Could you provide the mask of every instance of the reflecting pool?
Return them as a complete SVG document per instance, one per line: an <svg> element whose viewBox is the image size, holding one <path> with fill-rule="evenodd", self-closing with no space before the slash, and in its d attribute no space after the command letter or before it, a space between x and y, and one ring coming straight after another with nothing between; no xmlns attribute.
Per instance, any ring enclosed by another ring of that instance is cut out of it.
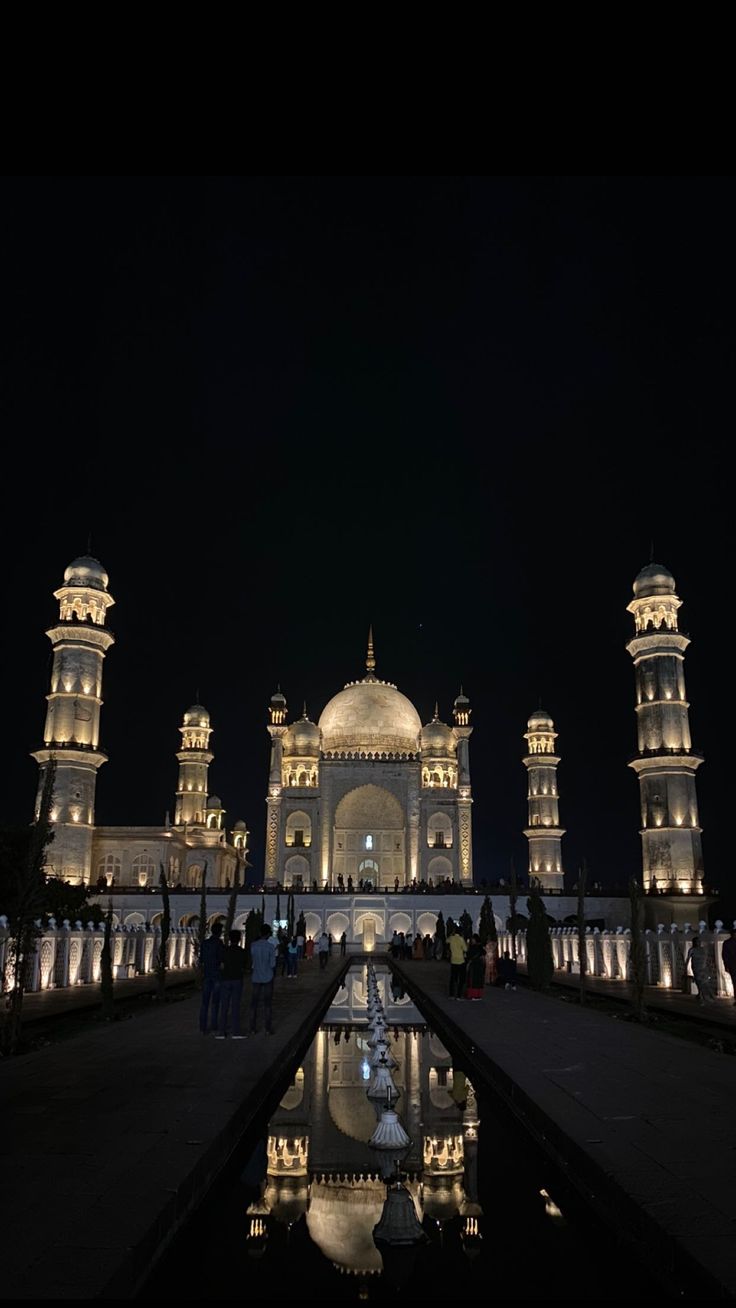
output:
<svg viewBox="0 0 736 1308"><path fill-rule="evenodd" d="M290 1070L277 1107L249 1133L221 1178L164 1256L141 1297L214 1298L251 1301L403 1299L429 1301L535 1299L609 1300L627 1298L662 1296L662 1290L610 1231L601 1227L569 1185L494 1094L473 1082L462 1064L431 1030L384 965L354 964L304 1057Z"/></svg>

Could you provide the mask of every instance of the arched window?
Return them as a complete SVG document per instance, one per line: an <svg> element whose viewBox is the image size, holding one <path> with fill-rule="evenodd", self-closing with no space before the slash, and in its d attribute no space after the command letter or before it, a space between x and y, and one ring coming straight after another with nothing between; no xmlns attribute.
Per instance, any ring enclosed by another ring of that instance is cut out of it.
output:
<svg viewBox="0 0 736 1308"><path fill-rule="evenodd" d="M148 854L144 853L135 857L132 863L132 871L133 883L142 887L153 884L155 873L155 866L152 860Z"/></svg>
<svg viewBox="0 0 736 1308"><path fill-rule="evenodd" d="M451 820L447 813L437 812L429 816L427 827L427 842L429 848L451 848L453 843L453 832Z"/></svg>
<svg viewBox="0 0 736 1308"><path fill-rule="evenodd" d="M108 853L105 857L100 859L98 863L98 878L104 877L105 881L108 886L112 885L113 880L119 883L121 871L121 858L112 853Z"/></svg>
<svg viewBox="0 0 736 1308"><path fill-rule="evenodd" d="M311 838L312 830L310 817L305 811L297 810L289 814L286 821L285 840L287 847L295 846L308 848L311 844Z"/></svg>

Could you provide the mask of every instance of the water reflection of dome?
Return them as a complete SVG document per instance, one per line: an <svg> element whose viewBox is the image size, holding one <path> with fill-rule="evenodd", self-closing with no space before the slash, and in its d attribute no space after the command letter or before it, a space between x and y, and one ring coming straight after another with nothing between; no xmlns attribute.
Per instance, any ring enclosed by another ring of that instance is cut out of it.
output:
<svg viewBox="0 0 736 1308"><path fill-rule="evenodd" d="M367 1143L376 1127L376 1116L372 1106L366 1095L366 1084L356 1087L331 1087L328 1096L328 1104L331 1117L337 1129L350 1138Z"/></svg>
<svg viewBox="0 0 736 1308"><path fill-rule="evenodd" d="M381 1219L386 1193L385 1183L378 1178L364 1177L351 1180L312 1180L310 1202L306 1220L310 1236L324 1254L338 1269L357 1274L379 1273L382 1269L382 1259L373 1242L373 1229Z"/></svg>

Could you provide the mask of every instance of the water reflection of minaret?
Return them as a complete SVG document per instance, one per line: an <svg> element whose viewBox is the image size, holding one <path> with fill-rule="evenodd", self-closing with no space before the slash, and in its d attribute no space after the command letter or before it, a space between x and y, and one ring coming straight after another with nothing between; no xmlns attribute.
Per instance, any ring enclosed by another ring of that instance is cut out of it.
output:
<svg viewBox="0 0 736 1308"><path fill-rule="evenodd" d="M467 1080L467 1100L463 1115L464 1188L465 1196L460 1205L460 1214L463 1220L461 1238L464 1250L467 1256L472 1259L480 1252L482 1208L479 1203L478 1180L478 1135L480 1123L476 1094L471 1082Z"/></svg>

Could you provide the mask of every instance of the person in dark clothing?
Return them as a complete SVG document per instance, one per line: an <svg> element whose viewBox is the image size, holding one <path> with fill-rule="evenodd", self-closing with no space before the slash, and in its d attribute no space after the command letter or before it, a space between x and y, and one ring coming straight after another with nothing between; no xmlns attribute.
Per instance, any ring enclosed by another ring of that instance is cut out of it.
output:
<svg viewBox="0 0 736 1308"><path fill-rule="evenodd" d="M498 985L507 989L516 990L517 966L516 960L511 958L507 949L498 963Z"/></svg>
<svg viewBox="0 0 736 1308"><path fill-rule="evenodd" d="M222 968L220 1007L220 1030L216 1039L226 1039L228 1016L231 1010L232 1032L232 1039L242 1039L240 1028L240 1013L247 956L245 950L240 947L241 932L237 930L231 930L229 934L229 944L225 950Z"/></svg>
<svg viewBox="0 0 736 1308"><path fill-rule="evenodd" d="M485 981L485 950L481 944L479 934L474 934L471 939L468 951L467 962L467 998L476 1001L482 999Z"/></svg>
<svg viewBox="0 0 736 1308"><path fill-rule="evenodd" d="M283 976L287 973L288 957L288 937L282 933L278 936L277 953L277 968L279 976Z"/></svg>
<svg viewBox="0 0 736 1308"><path fill-rule="evenodd" d="M215 922L212 927L210 937L203 942L201 957L202 977L202 996L199 1019L200 1032L204 1034L217 1029L220 1004L221 970L226 948L222 941L222 922Z"/></svg>
<svg viewBox="0 0 736 1308"><path fill-rule="evenodd" d="M343 932L340 939L340 952L341 956L345 956L346 954L347 939L345 930Z"/></svg>

